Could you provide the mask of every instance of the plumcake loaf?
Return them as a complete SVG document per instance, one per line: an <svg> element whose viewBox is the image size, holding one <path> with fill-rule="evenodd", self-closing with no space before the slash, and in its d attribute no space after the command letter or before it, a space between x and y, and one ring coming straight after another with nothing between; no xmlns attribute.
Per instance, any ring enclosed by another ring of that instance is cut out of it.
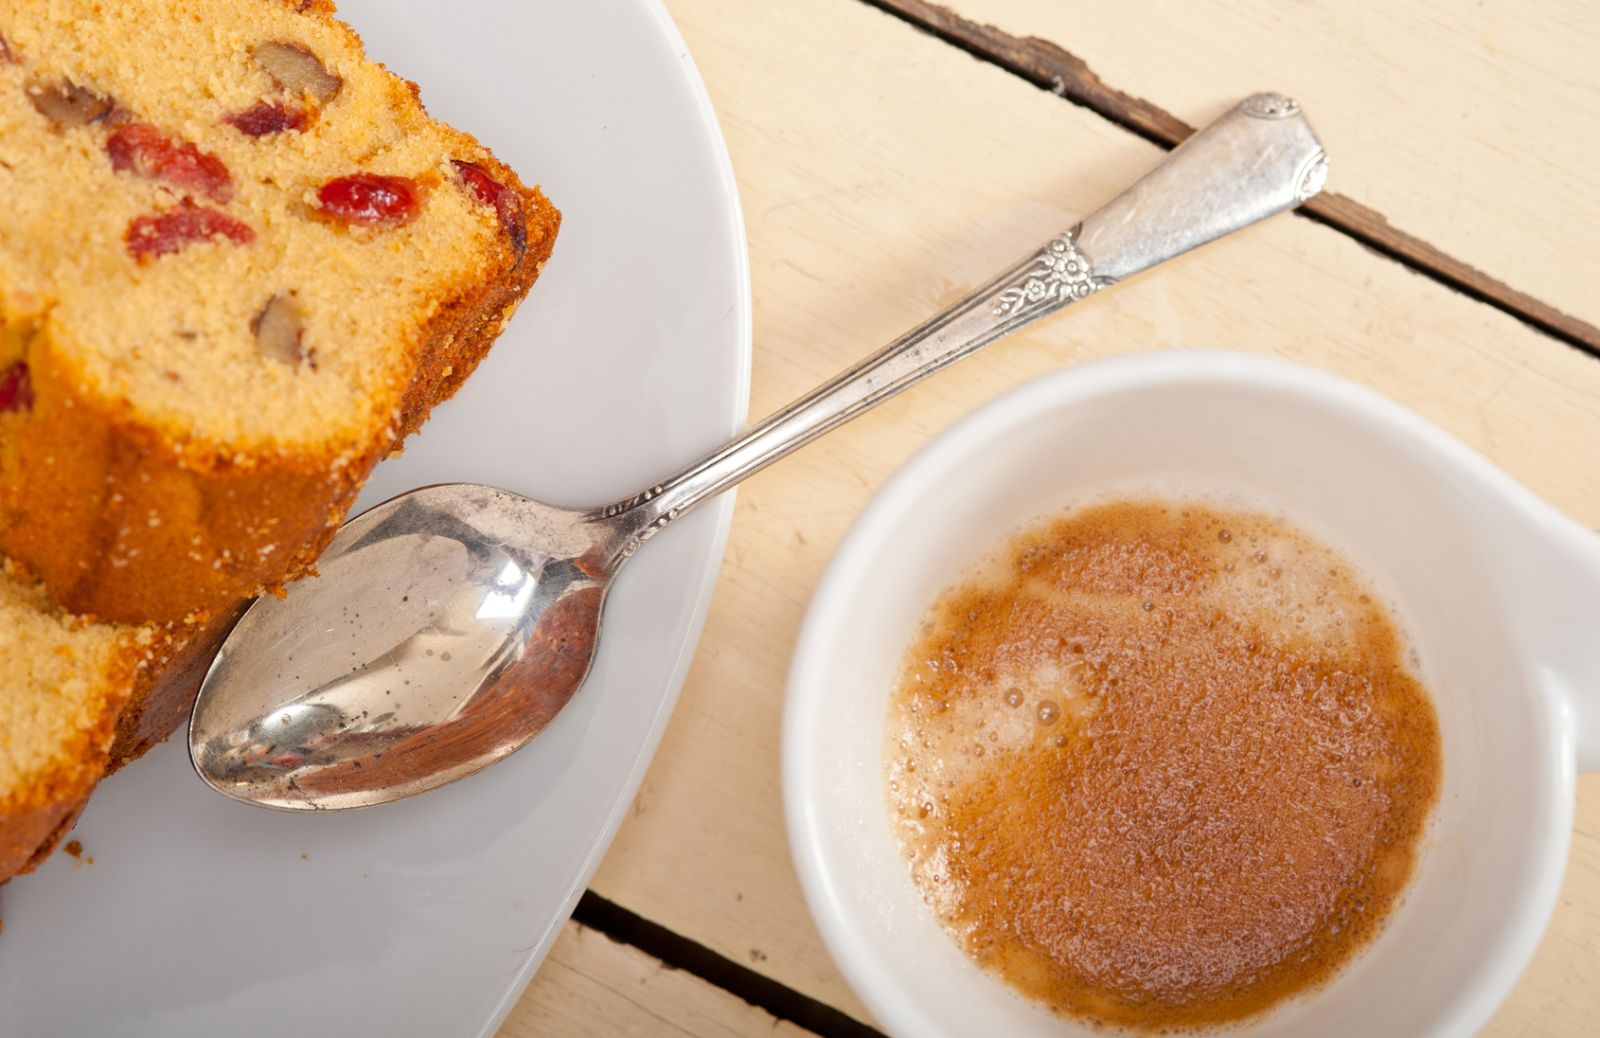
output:
<svg viewBox="0 0 1600 1038"><path fill-rule="evenodd" d="M166 622L216 612L305 572L347 511L363 479L477 364L551 254L560 213L471 137L428 118L412 85L365 58L360 41L321 0L14 0L0 9L0 550L42 582L62 607L109 622Z"/></svg>

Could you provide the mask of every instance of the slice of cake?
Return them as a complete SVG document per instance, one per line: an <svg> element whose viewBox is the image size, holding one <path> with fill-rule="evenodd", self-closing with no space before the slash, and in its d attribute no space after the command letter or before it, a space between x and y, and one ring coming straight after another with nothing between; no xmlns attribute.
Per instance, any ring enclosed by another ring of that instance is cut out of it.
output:
<svg viewBox="0 0 1600 1038"><path fill-rule="evenodd" d="M366 476L477 364L551 253L560 214L472 138L428 118L413 86L365 59L359 39L319 0L14 0L0 9L0 513L0 551L26 567L65 608L115 622L164 622L224 608L304 572L341 520Z"/></svg>
<svg viewBox="0 0 1600 1038"><path fill-rule="evenodd" d="M97 624L66 615L37 588L9 573L0 572L0 880L32 866L73 823L106 765L120 710L133 692L154 680L169 644L161 631L149 627Z"/></svg>
<svg viewBox="0 0 1600 1038"><path fill-rule="evenodd" d="M162 739L186 715L221 634L231 625L232 611L207 627L190 624L142 625L100 623L67 613L49 599L42 587L0 562L0 882L39 863L72 826L100 778Z"/></svg>

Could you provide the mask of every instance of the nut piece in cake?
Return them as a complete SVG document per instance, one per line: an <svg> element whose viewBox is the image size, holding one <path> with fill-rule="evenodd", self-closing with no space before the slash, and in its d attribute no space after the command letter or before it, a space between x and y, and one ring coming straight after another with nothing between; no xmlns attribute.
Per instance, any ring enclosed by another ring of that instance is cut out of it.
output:
<svg viewBox="0 0 1600 1038"><path fill-rule="evenodd" d="M267 41L256 46L252 52L254 59L280 87L296 95L309 95L321 104L326 104L339 94L344 80L329 71L314 54L301 45L279 41Z"/></svg>
<svg viewBox="0 0 1600 1038"><path fill-rule="evenodd" d="M315 355L304 347L305 311L292 293L281 292L273 295L253 320L251 326L260 353L263 357L294 367L305 361L315 368Z"/></svg>
<svg viewBox="0 0 1600 1038"><path fill-rule="evenodd" d="M82 127L104 119L116 108L112 99L65 79L48 82L33 80L24 88L34 108L59 130Z"/></svg>

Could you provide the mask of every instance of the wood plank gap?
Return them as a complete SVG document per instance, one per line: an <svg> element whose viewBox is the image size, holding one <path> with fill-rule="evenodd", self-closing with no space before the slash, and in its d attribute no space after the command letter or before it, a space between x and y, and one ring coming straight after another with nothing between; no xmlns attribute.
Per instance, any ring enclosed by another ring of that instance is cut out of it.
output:
<svg viewBox="0 0 1600 1038"><path fill-rule="evenodd" d="M977 23L929 0L861 0L875 8L1089 110L1156 145L1170 150L1195 131L1193 127L1158 105L1107 85L1082 59L1047 39L1014 36L995 26ZM1483 304L1491 306L1549 336L1600 358L1600 328L1562 311L1487 274L1391 224L1385 216L1358 201L1338 193L1324 192L1296 210L1296 214L1345 234L1376 252Z"/></svg>
<svg viewBox="0 0 1600 1038"><path fill-rule="evenodd" d="M671 968L681 970L724 990L776 1017L827 1038L886 1038L879 1031L822 1002L805 995L590 891L585 892L571 918L581 925L600 932L615 941L635 947Z"/></svg>

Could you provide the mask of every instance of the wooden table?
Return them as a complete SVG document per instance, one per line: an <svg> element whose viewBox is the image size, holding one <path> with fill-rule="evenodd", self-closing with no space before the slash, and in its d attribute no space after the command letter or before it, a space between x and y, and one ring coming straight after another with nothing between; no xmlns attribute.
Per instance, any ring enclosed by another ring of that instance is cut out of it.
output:
<svg viewBox="0 0 1600 1038"><path fill-rule="evenodd" d="M955 0L948 10L916 0L668 0L722 119L742 193L753 265L756 344L752 414L765 414L908 327L1111 195L1187 133L1255 89L1278 89L1300 98L1333 159L1329 191L1298 216L1283 216L1177 261L970 359L748 483L741 491L725 566L697 659L653 769L578 914L505 1024L501 1035L870 1033L871 1017L837 973L807 915L782 830L778 758L780 708L788 657L807 598L847 525L892 470L959 415L1027 379L1080 359L1181 345L1213 345L1283 355L1367 383L1456 434L1577 520L1600 528L1600 206L1591 180L1600 159L1600 11L1590 0L1493 0L1472 4L1148 0L1114 5L1073 0ZM1535 960L1486 1033L1503 1036L1600 1034L1600 774L1580 780L1573 850L1559 908Z"/></svg>

